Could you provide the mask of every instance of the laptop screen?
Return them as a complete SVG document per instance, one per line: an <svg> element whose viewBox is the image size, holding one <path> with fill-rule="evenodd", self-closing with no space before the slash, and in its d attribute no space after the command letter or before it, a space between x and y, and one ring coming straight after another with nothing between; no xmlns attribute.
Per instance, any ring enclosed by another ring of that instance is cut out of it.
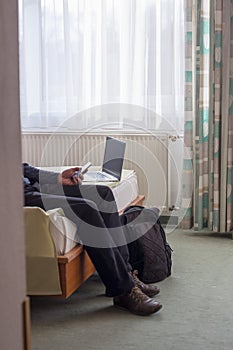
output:
<svg viewBox="0 0 233 350"><path fill-rule="evenodd" d="M111 137L107 136L106 141L104 157L102 171L114 176L119 180L120 180L124 158L125 150L126 145L125 142L120 141Z"/></svg>

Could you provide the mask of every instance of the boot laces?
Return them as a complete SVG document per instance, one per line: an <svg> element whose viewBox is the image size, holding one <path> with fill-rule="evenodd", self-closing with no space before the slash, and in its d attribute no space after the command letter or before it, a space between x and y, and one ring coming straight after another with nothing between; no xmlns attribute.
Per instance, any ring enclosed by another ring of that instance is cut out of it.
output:
<svg viewBox="0 0 233 350"><path fill-rule="evenodd" d="M137 286L142 286L143 284L139 279L137 275L138 275L138 270L135 270L131 273L134 280Z"/></svg>
<svg viewBox="0 0 233 350"><path fill-rule="evenodd" d="M146 301L147 300L148 300L147 294L146 296L136 285L135 287L133 287L130 293L130 297L137 303Z"/></svg>

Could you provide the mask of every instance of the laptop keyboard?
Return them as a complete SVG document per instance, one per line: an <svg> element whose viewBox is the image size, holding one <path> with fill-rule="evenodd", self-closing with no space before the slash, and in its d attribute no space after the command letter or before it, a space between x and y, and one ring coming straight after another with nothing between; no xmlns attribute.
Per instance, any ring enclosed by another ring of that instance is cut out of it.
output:
<svg viewBox="0 0 233 350"><path fill-rule="evenodd" d="M100 171L93 171L95 172L89 171L91 172L87 172L84 176L84 181L90 182L105 182L118 181L117 178L115 178L110 175L104 173Z"/></svg>
<svg viewBox="0 0 233 350"><path fill-rule="evenodd" d="M100 172L97 172L97 178L100 179L109 179L107 178L109 177L104 174Z"/></svg>

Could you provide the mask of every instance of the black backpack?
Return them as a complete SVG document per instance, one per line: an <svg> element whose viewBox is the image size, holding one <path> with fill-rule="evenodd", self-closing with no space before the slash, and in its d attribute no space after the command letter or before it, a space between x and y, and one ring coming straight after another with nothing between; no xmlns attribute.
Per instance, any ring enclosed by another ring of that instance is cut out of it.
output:
<svg viewBox="0 0 233 350"><path fill-rule="evenodd" d="M133 269L134 270L138 270L138 278L145 283L153 283L164 280L166 278L171 275L172 259L172 250L166 239L166 235L159 221L159 210L156 208L147 208L139 206L130 206L125 210L121 216L121 220L126 238L130 257L130 263Z"/></svg>

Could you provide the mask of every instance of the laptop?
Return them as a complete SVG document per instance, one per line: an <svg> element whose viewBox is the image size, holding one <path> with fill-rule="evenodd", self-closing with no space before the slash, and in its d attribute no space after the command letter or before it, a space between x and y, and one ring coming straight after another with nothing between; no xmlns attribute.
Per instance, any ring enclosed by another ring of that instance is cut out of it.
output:
<svg viewBox="0 0 233 350"><path fill-rule="evenodd" d="M89 171L85 173L83 181L86 182L109 182L120 181L121 177L125 151L126 143L111 137L107 136L106 139L104 155L103 163L101 171Z"/></svg>

